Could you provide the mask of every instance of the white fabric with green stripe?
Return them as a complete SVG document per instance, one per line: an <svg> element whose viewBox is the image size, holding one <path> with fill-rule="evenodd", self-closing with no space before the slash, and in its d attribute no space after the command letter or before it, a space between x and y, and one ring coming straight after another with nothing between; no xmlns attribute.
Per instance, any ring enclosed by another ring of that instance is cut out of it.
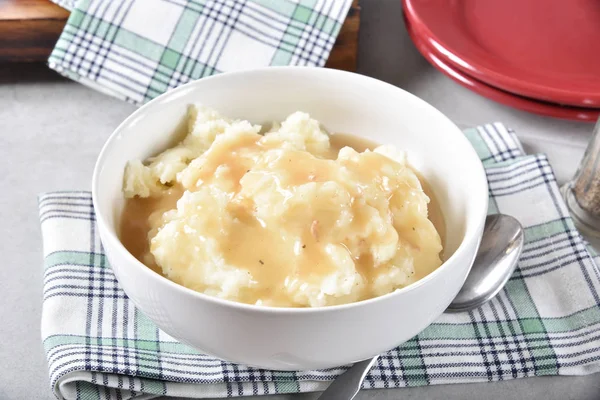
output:
<svg viewBox="0 0 600 400"><path fill-rule="evenodd" d="M103 92L136 104L143 103L170 89L190 81L217 73L255 67L279 65L324 66L350 7L352 0L82 0L53 0L58 4L71 10L71 15L48 61L49 66L65 76Z"/></svg>
<svg viewBox="0 0 600 400"><path fill-rule="evenodd" d="M490 186L490 213L503 212L517 217L525 227L526 244L517 269L504 290L493 300L479 309L466 313L444 315L413 339L383 355L363 383L365 388L388 388L449 383L493 381L532 376L586 374L600 371L600 274L590 250L575 229L560 196L553 173L544 155L525 155L515 136L501 124L495 123L464 131L484 162ZM75 399L149 398L164 395L198 398L287 393L323 390L345 367L322 371L288 372L264 371L223 362L201 354L169 337L137 310L120 289L104 256L96 230L90 192L54 192L40 195L39 204L45 256L45 271L42 332L53 390L59 398Z"/></svg>

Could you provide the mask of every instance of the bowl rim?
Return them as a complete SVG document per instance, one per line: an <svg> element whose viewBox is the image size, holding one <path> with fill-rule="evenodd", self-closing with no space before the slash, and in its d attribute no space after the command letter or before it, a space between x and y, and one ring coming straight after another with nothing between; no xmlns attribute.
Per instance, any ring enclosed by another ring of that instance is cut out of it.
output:
<svg viewBox="0 0 600 400"><path fill-rule="evenodd" d="M109 243L103 245L116 251L143 274L152 279L167 285L185 295L194 297L221 307L227 307L250 312L276 314L308 314L333 312L367 306L412 291L434 279L445 269L449 268L466 250L470 243L479 243L488 208L488 183L483 166L475 149L457 126L439 110L424 100L401 88L375 78L348 71L316 67L292 66L270 66L222 73L192 81L164 93L139 107L117 126L105 142L95 163L92 180L92 200L102 243L106 239ZM227 79L232 76L251 74L272 73L298 73L339 75L358 80L370 85L376 85L385 90L401 91L413 101L420 104L430 113L436 114L447 122L449 128L458 134L457 140L462 141L471 157L478 161L477 166L483 201L479 211L479 222L476 228L466 232L460 244L450 257L435 270L417 281L394 291L380 296L345 304L314 307L276 307L243 303L232 300L211 296L176 283L149 268L133 256L124 246L115 232L108 228L107 219L97 205L100 174L107 160L109 151L113 150L115 141L132 121L136 120L149 108L156 104L178 96L182 92L211 80ZM106 235L101 235L103 229Z"/></svg>

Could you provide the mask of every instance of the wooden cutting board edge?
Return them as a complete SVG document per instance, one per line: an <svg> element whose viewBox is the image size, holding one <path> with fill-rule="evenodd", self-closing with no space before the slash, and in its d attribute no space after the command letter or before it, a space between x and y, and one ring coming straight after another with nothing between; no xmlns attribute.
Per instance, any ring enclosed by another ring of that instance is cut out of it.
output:
<svg viewBox="0 0 600 400"><path fill-rule="evenodd" d="M359 0L353 0L352 4L329 57L325 67L330 68L352 71L356 71L357 66L358 44L360 25L360 7Z"/></svg>
<svg viewBox="0 0 600 400"><path fill-rule="evenodd" d="M56 5L48 0L0 0L0 62L45 62L50 54L69 16L69 12ZM355 71L357 66L358 36L360 25L360 9L359 0L353 0L350 10L331 52L325 67L351 71Z"/></svg>

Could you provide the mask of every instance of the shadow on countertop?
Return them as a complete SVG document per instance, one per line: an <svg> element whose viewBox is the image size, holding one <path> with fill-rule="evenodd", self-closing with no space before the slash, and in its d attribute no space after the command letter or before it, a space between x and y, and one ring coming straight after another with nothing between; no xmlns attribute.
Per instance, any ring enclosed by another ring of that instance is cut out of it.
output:
<svg viewBox="0 0 600 400"><path fill-rule="evenodd" d="M0 65L0 85L7 84L33 82L53 82L67 80L63 77L55 71L50 69L45 62L16 63L2 62Z"/></svg>
<svg viewBox="0 0 600 400"><path fill-rule="evenodd" d="M427 73L431 67L427 61L420 55L407 33L403 18L401 1L388 0L375 2L361 2L361 27L359 34L358 72L362 74L376 78L410 91L419 86L420 79L426 79ZM369 43L369 46L361 46L360 43Z"/></svg>

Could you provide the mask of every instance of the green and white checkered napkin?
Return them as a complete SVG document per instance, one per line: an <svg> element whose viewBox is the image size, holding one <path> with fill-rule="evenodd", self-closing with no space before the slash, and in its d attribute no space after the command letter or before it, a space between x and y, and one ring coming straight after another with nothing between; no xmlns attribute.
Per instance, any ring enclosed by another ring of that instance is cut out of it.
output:
<svg viewBox="0 0 600 400"><path fill-rule="evenodd" d="M52 0L56 3L71 10L71 15L48 61L49 66L65 76L101 91L136 104L142 103L186 82L217 73L249 68L279 65L324 66L350 7L352 0L77 0Z"/></svg>
<svg viewBox="0 0 600 400"><path fill-rule="evenodd" d="M542 155L524 155L516 138L499 123L464 131L485 164L490 188L490 213L502 212L517 217L525 227L526 244L517 270L503 291L489 303L472 312L444 315L416 337L381 357L366 379L364 388L390 388L447 383L493 381L529 376L585 374L600 371L600 273L591 255L568 215L546 157ZM95 219L90 192L57 192L40 195L39 202L45 257L42 332L53 390L60 399L150 398L159 395L199 398L314 391L323 389L346 368L303 372L279 372L254 369L221 361L201 354L169 337L134 307L121 290L106 260L95 227Z"/></svg>

